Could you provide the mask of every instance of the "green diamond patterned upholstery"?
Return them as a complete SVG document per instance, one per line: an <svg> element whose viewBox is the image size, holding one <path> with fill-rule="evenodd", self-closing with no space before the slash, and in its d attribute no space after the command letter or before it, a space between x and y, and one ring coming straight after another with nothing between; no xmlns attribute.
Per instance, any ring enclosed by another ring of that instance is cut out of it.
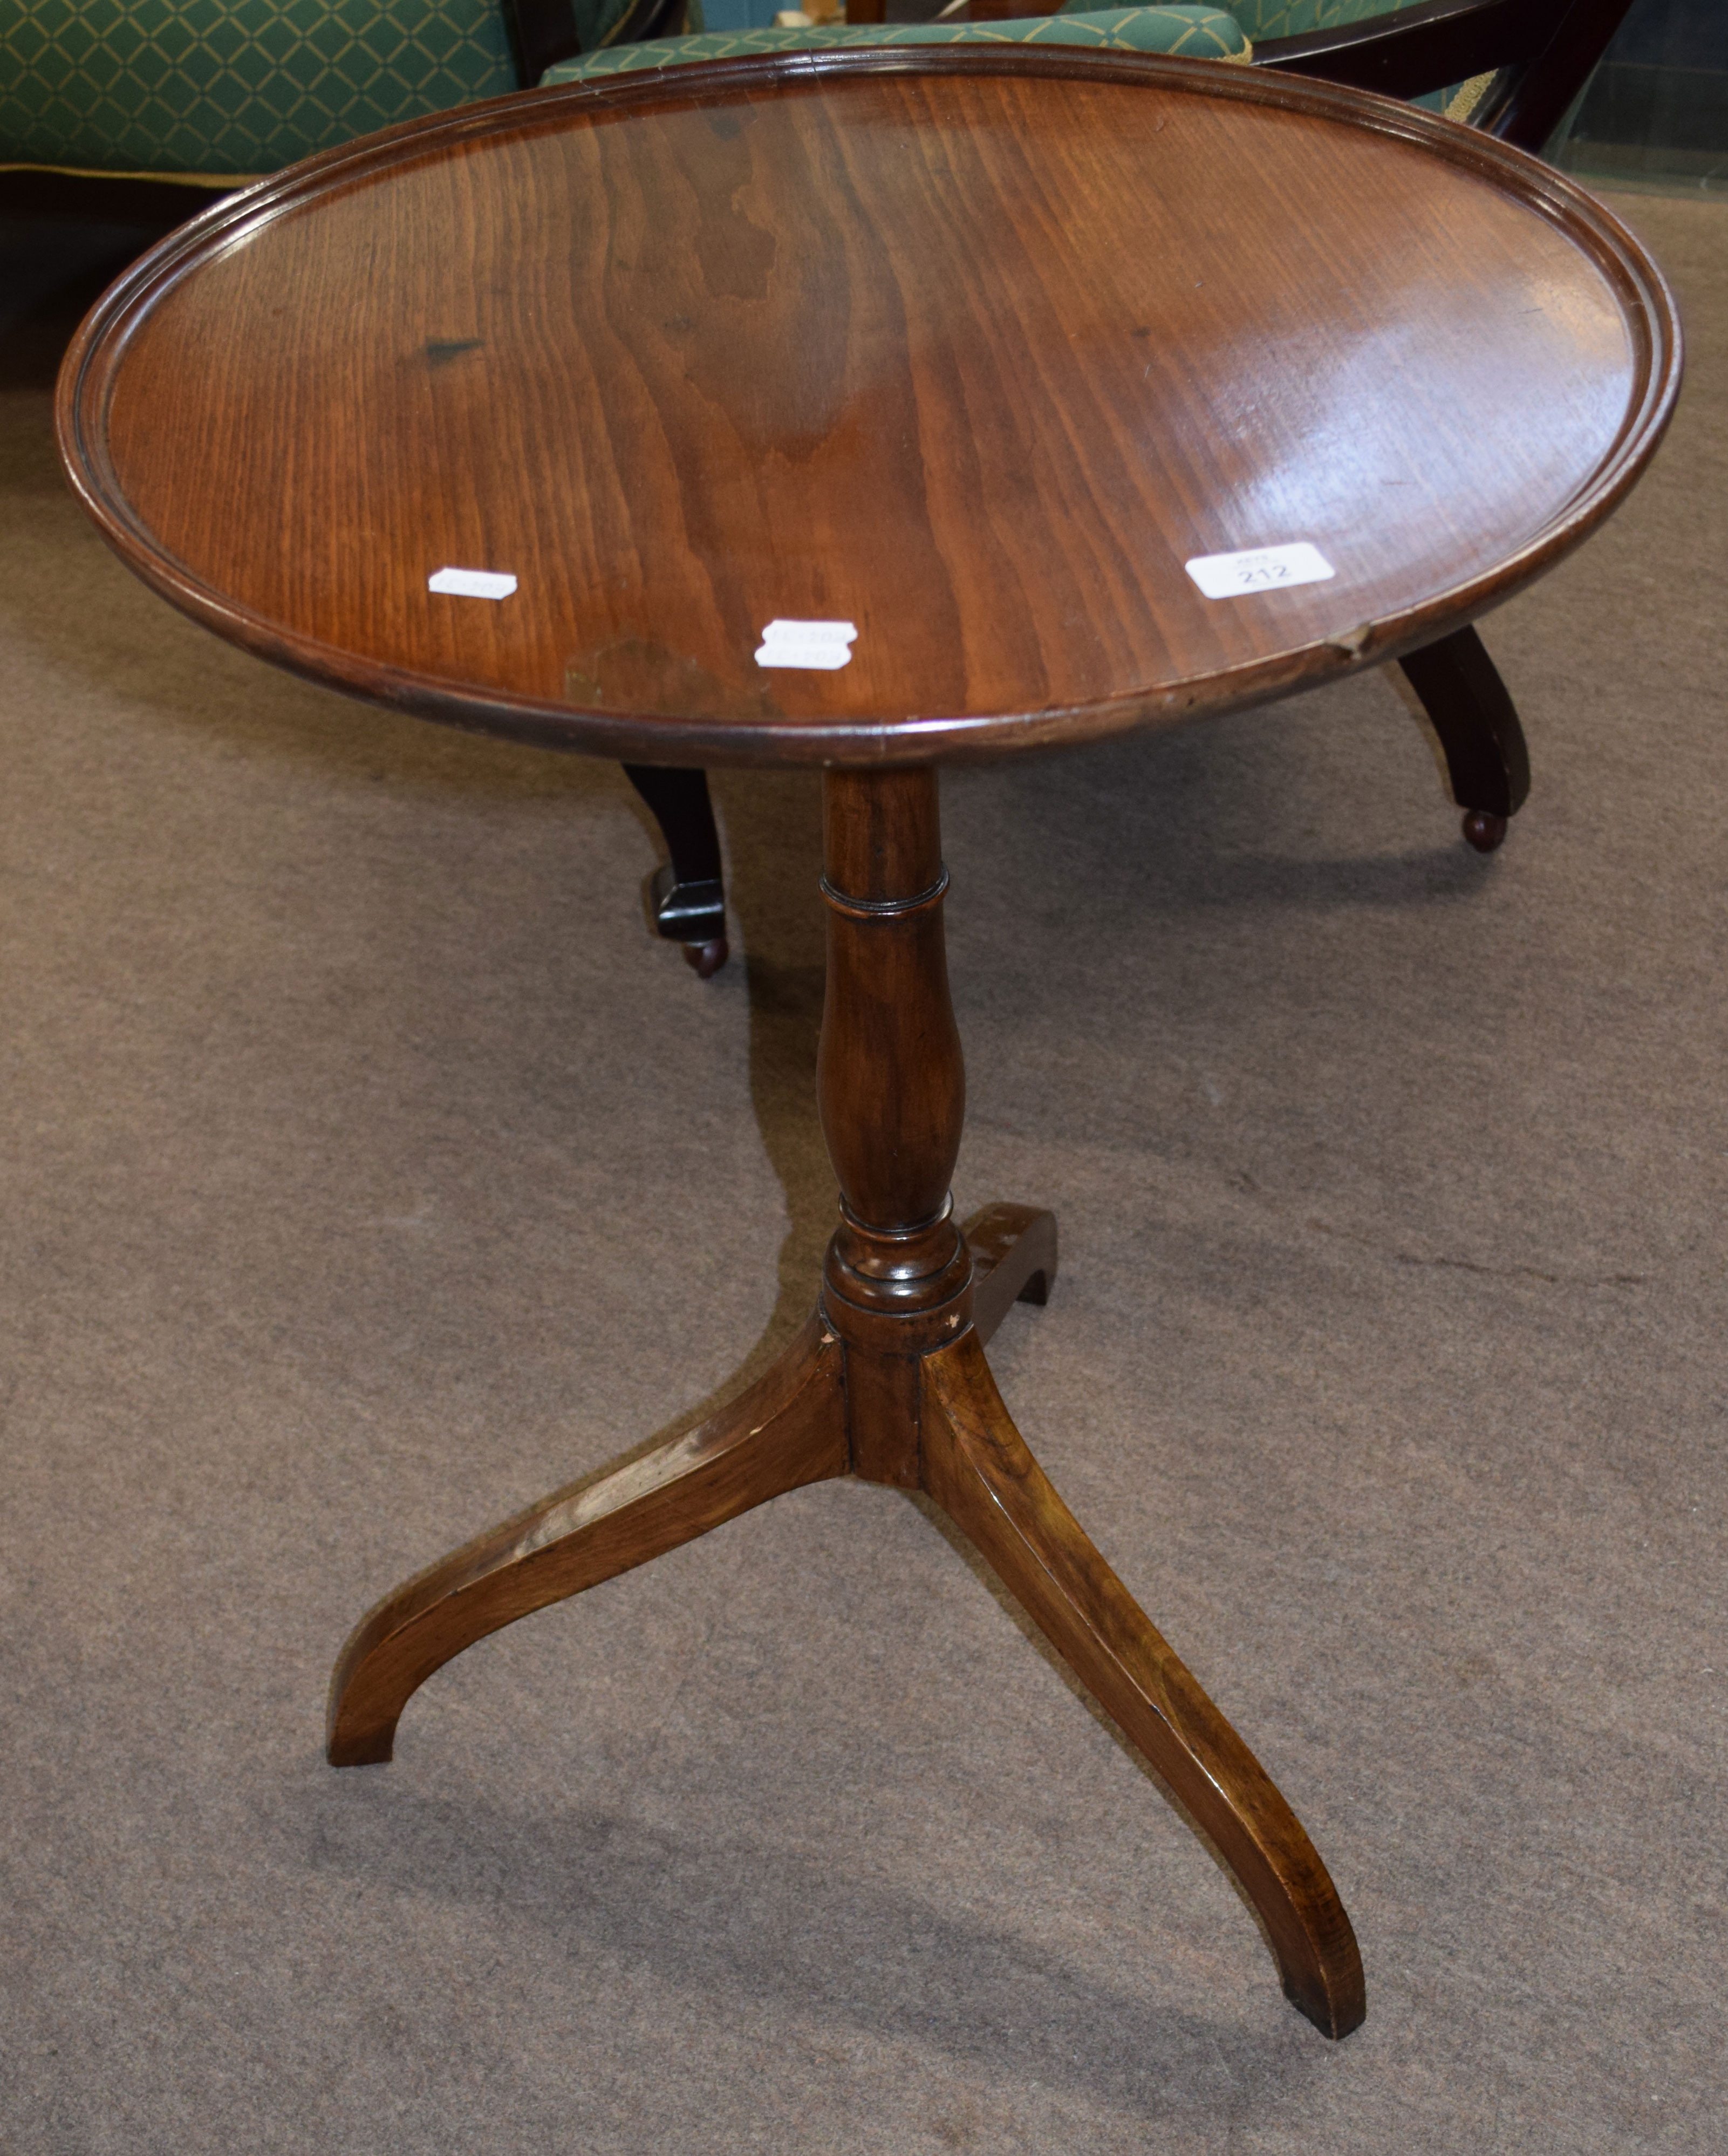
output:
<svg viewBox="0 0 1728 2156"><path fill-rule="evenodd" d="M499 0L0 0L0 170L13 164L220 181L257 175L386 125L510 91L518 86ZM750 29L627 44L638 0L575 0L584 55L548 71L549 83L748 53L937 43L1037 43L1239 60L1251 58L1252 43L1348 23L1391 11L1401 0L1234 0L1229 11L1198 3L1098 10L1084 0L1064 0L1060 13L1007 22ZM690 22L700 28L700 0L690 0Z"/></svg>
<svg viewBox="0 0 1728 2156"><path fill-rule="evenodd" d="M227 176L259 174L386 125L518 88L502 17L495 0L0 0L0 162L115 172Z"/></svg>
<svg viewBox="0 0 1728 2156"><path fill-rule="evenodd" d="M1233 0L1230 11L1251 41L1270 40L1350 25L1412 3L1412 0Z"/></svg>
<svg viewBox="0 0 1728 2156"><path fill-rule="evenodd" d="M546 85L581 81L618 73L749 54L831 49L973 43L1060 44L1104 50L1178 53L1185 56L1246 61L1249 48L1231 15L1203 5L1172 5L1059 14L989 23L739 29L615 47L551 67L541 79Z"/></svg>

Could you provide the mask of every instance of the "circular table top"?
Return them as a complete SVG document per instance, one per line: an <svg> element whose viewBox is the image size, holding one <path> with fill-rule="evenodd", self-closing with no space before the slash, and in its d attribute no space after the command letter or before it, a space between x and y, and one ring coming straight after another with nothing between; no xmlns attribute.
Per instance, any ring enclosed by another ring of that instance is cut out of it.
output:
<svg viewBox="0 0 1728 2156"><path fill-rule="evenodd" d="M325 155L219 205L132 268L95 308L68 357L59 389L62 450L83 501L131 566L197 619L267 657L359 694L460 725L647 762L904 761L1075 741L1251 702L1402 651L1463 624L1551 564L1607 514L1649 459L1674 403L1680 361L1672 302L1637 242L1565 177L1479 135L1369 95L1212 64L967 45L732 61L497 100Z"/></svg>

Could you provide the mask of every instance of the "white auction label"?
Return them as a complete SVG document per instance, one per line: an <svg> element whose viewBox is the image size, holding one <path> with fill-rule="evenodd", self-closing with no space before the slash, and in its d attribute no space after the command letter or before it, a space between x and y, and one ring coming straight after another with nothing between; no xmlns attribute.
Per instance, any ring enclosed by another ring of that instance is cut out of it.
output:
<svg viewBox="0 0 1728 2156"><path fill-rule="evenodd" d="M1190 559L1185 565L1187 573L1206 597L1215 599L1259 593L1331 579L1336 572L1315 547L1307 542Z"/></svg>
<svg viewBox="0 0 1728 2156"><path fill-rule="evenodd" d="M517 578L514 574L454 567L444 567L428 578L428 590L436 593L472 597L499 601L514 593L517 588Z"/></svg>
<svg viewBox="0 0 1728 2156"><path fill-rule="evenodd" d="M764 627L755 657L759 666L834 670L849 663L851 646L858 634L854 624L842 621L805 620L777 618Z"/></svg>

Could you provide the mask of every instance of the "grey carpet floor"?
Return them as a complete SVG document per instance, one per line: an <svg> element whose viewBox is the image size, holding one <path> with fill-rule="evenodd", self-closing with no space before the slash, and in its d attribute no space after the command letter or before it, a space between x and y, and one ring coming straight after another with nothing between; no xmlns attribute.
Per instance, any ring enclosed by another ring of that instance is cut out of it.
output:
<svg viewBox="0 0 1728 2156"><path fill-rule="evenodd" d="M1598 539L1488 627L1531 733L1536 790L1498 858L1464 850L1425 743L1383 676L1191 732L952 777L944 788L953 970L972 1096L956 1197L1054 1204L1064 1269L1049 1309L1012 1315L992 1354L1021 1427L1112 1562L1278 1778L1331 1866L1362 1939L1371 2018L1336 2047L1295 2015L1230 1886L1000 1599L912 1502L850 1484L806 1491L476 1648L426 1686L388 1768L332 1773L319 1750L328 1666L357 1614L443 1548L725 1392L788 1337L808 1302L833 1199L810 1094L822 969L813 780L722 775L739 957L706 986L644 933L638 893L654 844L618 772L394 720L269 670L183 623L110 559L62 487L48 429L54 360L118 234L13 223L0 368L0 1625L1 2147L11 2156L194 2156L194 2152L914 2153L1716 2151L1728 2144L1724 1987L1724 902L1728 886L1728 208L1640 197L1622 205L1676 281L1692 336L1690 388L1651 477Z"/></svg>

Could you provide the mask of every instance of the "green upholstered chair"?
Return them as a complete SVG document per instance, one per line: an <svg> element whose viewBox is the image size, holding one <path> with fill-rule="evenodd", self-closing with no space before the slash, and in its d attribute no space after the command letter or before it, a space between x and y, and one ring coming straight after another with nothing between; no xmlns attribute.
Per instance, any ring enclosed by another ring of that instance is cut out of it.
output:
<svg viewBox="0 0 1728 2156"><path fill-rule="evenodd" d="M700 0L0 0L0 169L28 167L230 187L385 126L537 84L638 65L819 44L1027 39L1102 49L1247 59L1247 42L1228 14L1207 5L1151 6L1053 18L1033 8L1029 20L908 29L767 30L677 36L690 18L700 22Z"/></svg>
<svg viewBox="0 0 1728 2156"><path fill-rule="evenodd" d="M590 80L600 75L751 54L846 48L986 43L1053 44L1108 52L1140 52L1246 63L1251 55L1249 41L1230 13L1212 6L1191 4L1096 8L1090 0L1070 0L1072 3L1051 12L1018 8L1002 19L954 19L917 24L852 22L798 28L767 27L690 34L609 48L550 66L541 80L549 85Z"/></svg>
<svg viewBox="0 0 1728 2156"><path fill-rule="evenodd" d="M510 92L536 80L545 60L523 50L517 10L496 0L0 0L0 165L229 186L395 122ZM566 51L641 34L664 10L664 0L565 0ZM530 0L530 30L546 17Z"/></svg>

